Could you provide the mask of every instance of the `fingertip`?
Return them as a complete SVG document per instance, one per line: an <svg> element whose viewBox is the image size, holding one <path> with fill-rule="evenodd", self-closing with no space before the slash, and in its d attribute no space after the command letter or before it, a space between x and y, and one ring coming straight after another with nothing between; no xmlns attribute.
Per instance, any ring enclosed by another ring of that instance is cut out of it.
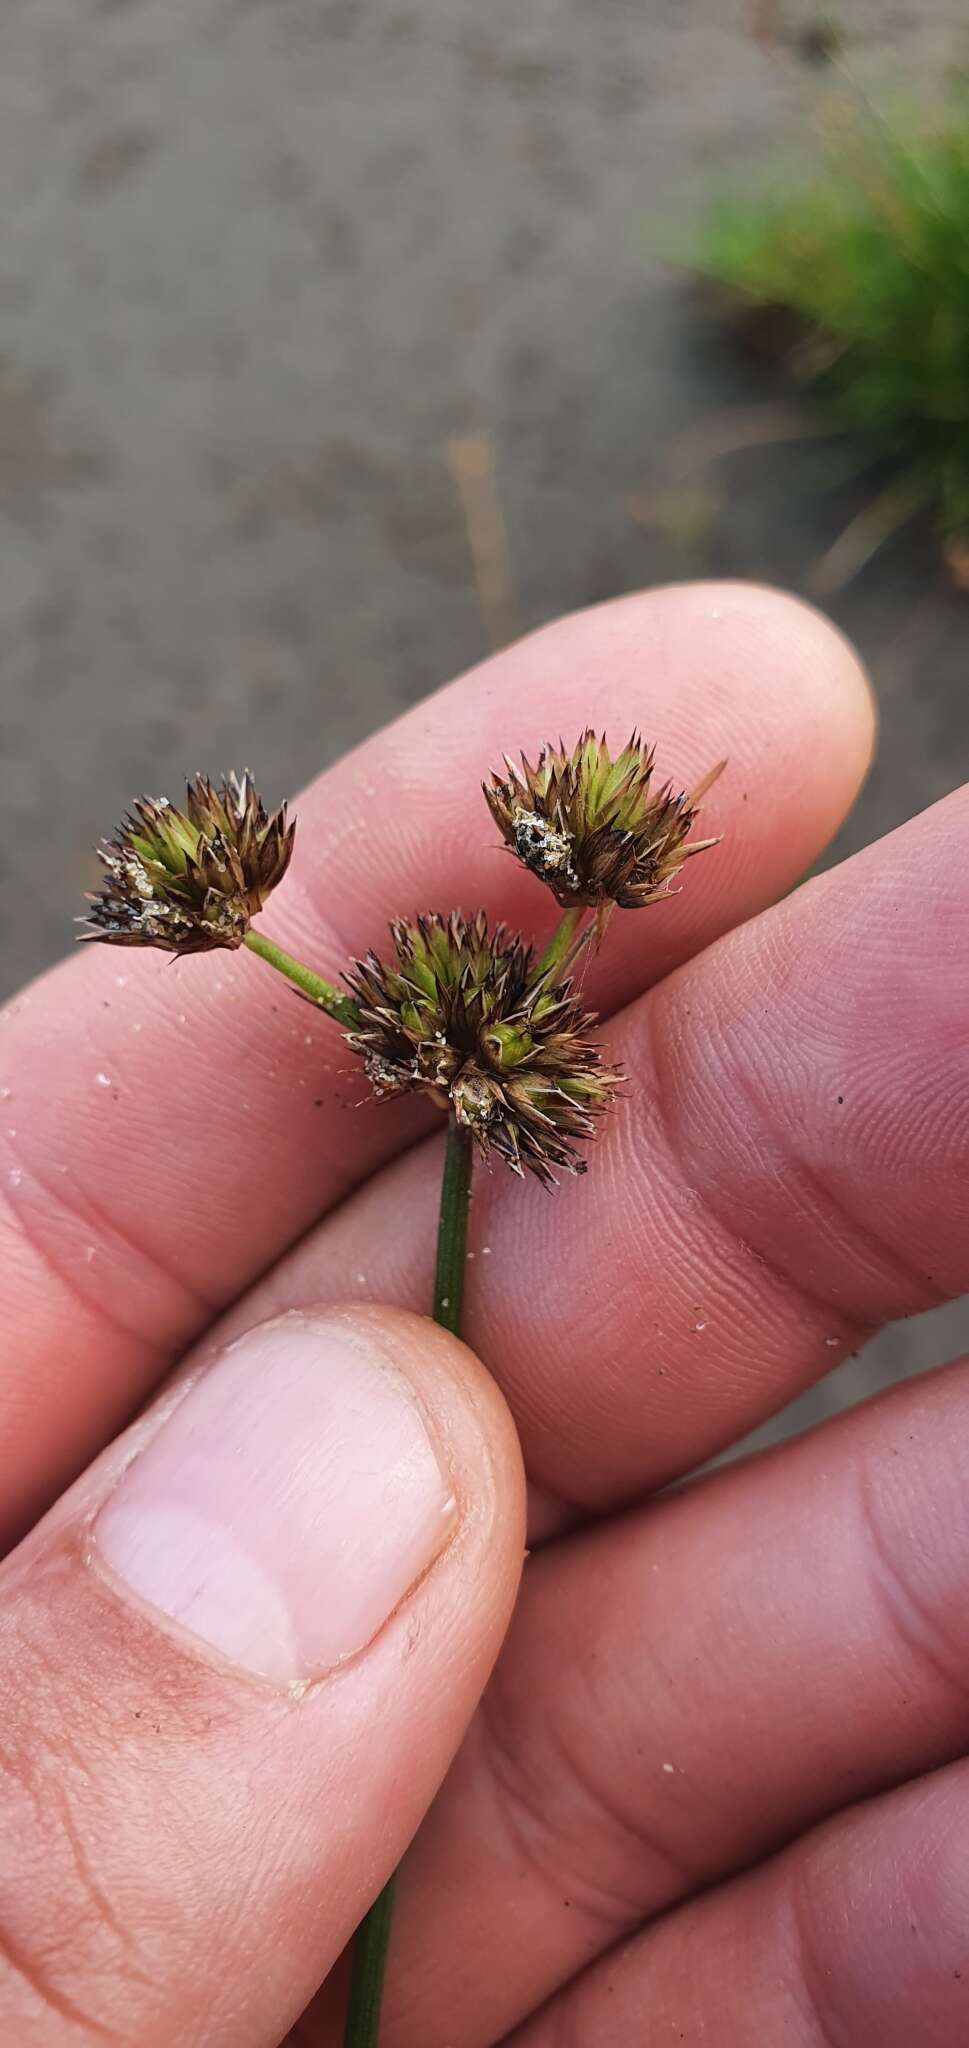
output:
<svg viewBox="0 0 969 2048"><path fill-rule="evenodd" d="M786 823L809 863L841 824L869 770L878 724L873 690L860 656L832 620L800 596L754 582L721 580L670 585L630 593L546 626L500 658L530 706L554 689L560 717L608 724L610 738L619 739L637 724L656 742L659 768L688 787L726 755L727 771L704 804L704 829L737 831L739 806L755 801L769 833ZM744 837L757 838L757 820L743 816Z"/></svg>
<svg viewBox="0 0 969 2048"><path fill-rule="evenodd" d="M819 855L844 822L868 774L877 738L877 708L870 680L858 652L830 619L803 599L763 584L711 581L655 593L669 606L670 667L688 677L682 717L703 731L709 753L727 753L727 770L704 804L703 830L726 832L727 851L720 859L721 880L727 869L741 896L747 878L751 911L790 886ZM690 733L690 754L699 761L699 746Z"/></svg>
<svg viewBox="0 0 969 2048"><path fill-rule="evenodd" d="M108 1570L115 1588L185 1643L285 1689L318 1681L368 1645L437 1564L446 1559L449 1603L486 1663L495 1654L510 1613L523 1551L523 1474L515 1430L502 1397L467 1348L432 1322L413 1313L356 1304L299 1307L246 1329L190 1381L185 1399L147 1423L148 1436L95 1513L92 1561ZM318 1600L321 1583L331 1585L327 1601Z"/></svg>
<svg viewBox="0 0 969 2048"><path fill-rule="evenodd" d="M770 676L779 677L786 661L791 667L792 683L802 698L804 709L829 722L830 740L839 743L839 757L860 781L869 768L877 739L878 709L871 678L858 650L833 620L805 597L768 585L729 583L709 586L726 615L747 626L752 638L763 646Z"/></svg>
<svg viewBox="0 0 969 2048"><path fill-rule="evenodd" d="M656 742L659 768L682 787L691 787L723 756L727 767L702 802L701 835L722 838L716 852L694 863L675 910L649 931L655 977L786 893L815 862L844 822L868 773L876 737L875 701L867 673L855 649L829 618L799 597L753 582L709 581L645 590L564 623L574 635L574 671L590 673L594 648L599 655L599 688L589 701L609 710L608 696L624 694L629 722L640 724ZM620 981L617 998L626 1000L630 989Z"/></svg>
<svg viewBox="0 0 969 2048"><path fill-rule="evenodd" d="M869 676L858 652L832 619L803 597L767 584L735 580L721 580L666 587L643 595L641 601L667 605L677 618L678 636L689 635L694 647L692 670L695 676L713 677L721 667L772 703L786 703L791 720L830 721L832 737L851 743L854 762L869 765L877 727L876 701Z"/></svg>
<svg viewBox="0 0 969 2048"><path fill-rule="evenodd" d="M156 2042L183 2039L203 2010L211 2038L238 2038L238 2012L246 2010L247 2039L283 2040L415 1834L464 1736L503 1639L522 1565L524 1484L517 1438L502 1397L468 1349L428 1320L399 1310L325 1304L275 1315L199 1361L104 1454L6 1565L5 1598L11 1624L0 1650L0 1681L15 1764L3 1786L3 1829L22 1843L25 1877L11 1929L24 1955L57 1953L51 1972L106 2035ZM116 1915L122 1907L131 1955L148 1956L163 1925L166 1963L162 1972L118 1968ZM19 2038L19 1982L0 1988L0 2035ZM51 1806L29 1796L38 1777L58 1781L63 1796Z"/></svg>
<svg viewBox="0 0 969 2048"><path fill-rule="evenodd" d="M520 1443L511 1411L496 1381L467 1344L422 1314L389 1305L354 1303L335 1312L370 1347L383 1354L390 1369L401 1372L415 1391L440 1454L453 1479L461 1515L461 1538L483 1552L483 1565L494 1581L495 1597L513 1599L525 1543L526 1483ZM333 1316L333 1309L320 1310L321 1315Z"/></svg>

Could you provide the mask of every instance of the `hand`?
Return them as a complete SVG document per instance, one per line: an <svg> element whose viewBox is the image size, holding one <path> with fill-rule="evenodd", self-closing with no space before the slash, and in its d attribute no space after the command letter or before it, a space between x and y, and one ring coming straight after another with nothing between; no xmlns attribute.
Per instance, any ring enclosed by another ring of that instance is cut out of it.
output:
<svg viewBox="0 0 969 2048"><path fill-rule="evenodd" d="M401 1877L382 2040L391 2048L626 2048L633 2042L957 2048L969 2035L969 1890L967 1366L916 1382L804 1439L679 1491L659 1492L825 1372L877 1325L969 1288L969 797L959 794L781 902L851 805L872 746L871 699L848 647L810 610L756 588L704 586L634 598L560 623L488 663L331 770L301 801L295 862L266 927L332 978L400 912L481 904L538 934L551 923L539 886L496 849L476 788L500 753L594 723L617 739L644 725L664 771L688 782L724 753L731 764L703 814L726 836L669 905L617 917L587 986L629 1082L581 1181L550 1196L497 1170L477 1178L466 1320L471 1352L412 1313L429 1302L441 1133L413 1103L363 1108L337 1034L245 954L181 962L90 947L13 1003L0 1019L3 1354L0 1425L5 1533L0 1721L4 2042L266 2048L286 2037L323 2048L339 2042L340 1972L317 1988L428 1810ZM515 1598L523 1540L519 1438L530 1480L531 1556L508 1639L479 1706Z"/></svg>

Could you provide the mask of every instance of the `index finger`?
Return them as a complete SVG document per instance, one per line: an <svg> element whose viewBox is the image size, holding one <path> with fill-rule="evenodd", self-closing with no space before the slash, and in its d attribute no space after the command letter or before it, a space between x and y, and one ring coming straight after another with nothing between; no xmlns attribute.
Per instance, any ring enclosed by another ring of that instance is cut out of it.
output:
<svg viewBox="0 0 969 2048"><path fill-rule="evenodd" d="M246 956L181 960L90 947L0 1012L1 1253L6 1351L0 1407L0 1452L9 1474L8 1525L14 1529L96 1450L191 1338L320 1214L424 1127L410 1103L350 1114L362 1085L331 1022L292 1001L283 984ZM657 591L579 614L530 637L431 698L326 773L299 799L296 856L268 918L274 937L335 980L350 955L382 941L388 914L480 906L541 936L553 923L542 888L496 847L478 784L500 752L595 724L622 738L638 723L656 743L660 772L688 785L724 754L731 764L703 814L727 839L714 858L695 863L683 896L639 916L617 918L589 997L610 1009L789 886L836 829L868 765L872 727L871 702L855 657L829 625L804 606L757 587L707 585Z"/></svg>

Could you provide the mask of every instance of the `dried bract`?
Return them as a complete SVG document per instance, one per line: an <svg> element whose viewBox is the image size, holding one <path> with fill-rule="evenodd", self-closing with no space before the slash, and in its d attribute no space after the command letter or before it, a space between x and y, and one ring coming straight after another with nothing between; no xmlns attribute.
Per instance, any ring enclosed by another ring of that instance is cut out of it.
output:
<svg viewBox="0 0 969 2048"><path fill-rule="evenodd" d="M288 869L296 825L287 821L285 806L269 815L248 776L228 775L217 787L200 774L188 786L184 812L162 798L139 798L111 841L98 850L106 871L100 891L91 897L84 938L117 944L156 946L180 955L241 945L252 920Z"/></svg>
<svg viewBox="0 0 969 2048"><path fill-rule="evenodd" d="M507 845L550 889L562 907L617 905L637 909L666 895L686 859L718 842L712 838L687 843L703 795L724 766L721 762L693 792L675 792L670 783L653 790L654 754L637 733L613 760L605 740L588 729L571 752L546 744L533 767L523 754L520 768L506 757L504 775L495 772L483 788L490 809Z"/></svg>
<svg viewBox="0 0 969 2048"><path fill-rule="evenodd" d="M500 924L490 932L483 912L470 920L457 913L391 925L395 958L389 965L370 953L346 979L360 1011L360 1025L348 1034L348 1043L362 1058L376 1097L416 1090L427 1092L471 1132L483 1156L496 1151L519 1176L527 1166L546 1186L554 1180L554 1167L576 1174L586 1169L574 1146L595 1136L597 1116L613 1098L618 1076L603 1065L601 1048L591 1033L594 1021L572 997L568 983L556 985L534 969L532 950Z"/></svg>

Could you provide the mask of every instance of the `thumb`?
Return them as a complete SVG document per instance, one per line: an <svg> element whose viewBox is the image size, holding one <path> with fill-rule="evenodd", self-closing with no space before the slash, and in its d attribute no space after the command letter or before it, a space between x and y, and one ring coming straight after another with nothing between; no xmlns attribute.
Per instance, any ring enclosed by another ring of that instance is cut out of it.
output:
<svg viewBox="0 0 969 2048"><path fill-rule="evenodd" d="M426 1321L400 1311L358 1308L293 1313L252 1330L165 1397L95 1464L0 1571L0 1828L6 1873L0 1892L0 2039L50 2048L92 2042L270 2048L290 2029L408 1844L451 1761L501 1643L517 1585L523 1546L523 1479L514 1428L497 1390L464 1345Z"/></svg>

